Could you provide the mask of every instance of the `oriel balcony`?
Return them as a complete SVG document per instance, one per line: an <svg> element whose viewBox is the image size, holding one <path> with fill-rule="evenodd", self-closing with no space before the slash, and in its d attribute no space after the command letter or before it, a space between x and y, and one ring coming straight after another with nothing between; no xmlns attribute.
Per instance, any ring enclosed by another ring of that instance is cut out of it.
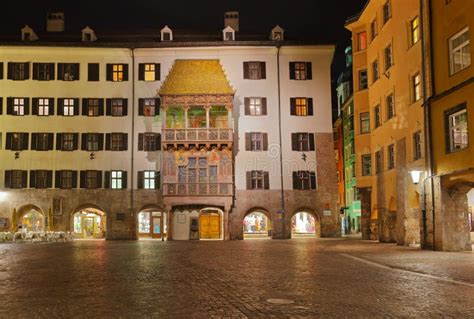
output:
<svg viewBox="0 0 474 319"><path fill-rule="evenodd" d="M163 195L166 196L233 196L233 183L163 183Z"/></svg>

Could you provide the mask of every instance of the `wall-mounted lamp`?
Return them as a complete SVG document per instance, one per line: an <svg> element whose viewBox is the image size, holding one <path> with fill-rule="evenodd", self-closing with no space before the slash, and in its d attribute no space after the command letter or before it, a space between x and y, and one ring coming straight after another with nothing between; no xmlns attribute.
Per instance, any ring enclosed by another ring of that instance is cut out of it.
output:
<svg viewBox="0 0 474 319"><path fill-rule="evenodd" d="M18 152L16 152L14 153L15 159L19 159L20 157L20 153Z"/></svg>
<svg viewBox="0 0 474 319"><path fill-rule="evenodd" d="M95 158L95 153L93 152L91 153L90 154L90 160L94 160Z"/></svg>
<svg viewBox="0 0 474 319"><path fill-rule="evenodd" d="M8 195L7 194L6 192L0 192L0 202L2 202L6 200Z"/></svg>
<svg viewBox="0 0 474 319"><path fill-rule="evenodd" d="M416 170L412 170L414 171L410 171L411 179L412 177L412 182L416 185L420 182L420 178L421 178L422 171Z"/></svg>

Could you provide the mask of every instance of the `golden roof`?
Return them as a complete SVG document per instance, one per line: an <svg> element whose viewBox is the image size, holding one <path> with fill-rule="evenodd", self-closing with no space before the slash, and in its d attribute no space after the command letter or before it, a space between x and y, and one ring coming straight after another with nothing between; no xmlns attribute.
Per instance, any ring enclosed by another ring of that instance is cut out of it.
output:
<svg viewBox="0 0 474 319"><path fill-rule="evenodd" d="M226 76L218 60L175 60L174 64L171 69L165 81L159 91L159 95L176 95L199 94L234 94L234 91L227 80Z"/></svg>

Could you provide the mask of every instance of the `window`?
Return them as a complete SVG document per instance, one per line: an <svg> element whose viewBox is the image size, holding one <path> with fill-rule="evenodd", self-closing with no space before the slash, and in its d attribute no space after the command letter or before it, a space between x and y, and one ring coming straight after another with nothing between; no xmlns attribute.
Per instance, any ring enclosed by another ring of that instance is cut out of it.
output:
<svg viewBox="0 0 474 319"><path fill-rule="evenodd" d="M86 151L93 152L98 151L103 149L103 134L93 133L86 133L82 134L82 145L81 149Z"/></svg>
<svg viewBox="0 0 474 319"><path fill-rule="evenodd" d="M414 19L410 21L410 44L413 45L417 43L420 39L420 32L419 17L415 17Z"/></svg>
<svg viewBox="0 0 474 319"><path fill-rule="evenodd" d="M103 115L103 101L102 99L94 98L83 99L83 115L89 116L90 117L94 117L98 116Z"/></svg>
<svg viewBox="0 0 474 319"><path fill-rule="evenodd" d="M233 41L234 39L234 32L228 31L224 33L226 34L225 35L224 40L227 41Z"/></svg>
<svg viewBox="0 0 474 319"><path fill-rule="evenodd" d="M468 137L468 121L466 105L464 104L451 110L446 113L448 123L447 127L449 131L449 144L447 148L449 152L453 152L467 148L469 144Z"/></svg>
<svg viewBox="0 0 474 319"><path fill-rule="evenodd" d="M139 136L139 141L138 150L140 151L144 151L151 152L160 150L161 146L161 135L158 133L140 133Z"/></svg>
<svg viewBox="0 0 474 319"><path fill-rule="evenodd" d="M26 63L9 62L8 65L8 77L6 78L13 80L25 80L29 79L29 70L30 66L29 63L25 62Z"/></svg>
<svg viewBox="0 0 474 319"><path fill-rule="evenodd" d="M449 46L450 66L450 70L451 74L458 72L470 66L471 62L470 43L469 32L469 28L466 28L461 31L449 39Z"/></svg>
<svg viewBox="0 0 474 319"><path fill-rule="evenodd" d="M122 180L123 172L121 171L111 171L111 188L114 189L122 189Z"/></svg>
<svg viewBox="0 0 474 319"><path fill-rule="evenodd" d="M420 131L413 133L413 151L414 157L413 155L414 160L417 160L422 158L422 135L421 131Z"/></svg>
<svg viewBox="0 0 474 319"><path fill-rule="evenodd" d="M27 171L17 170L6 170L5 173L5 188L12 188L16 189L27 188Z"/></svg>
<svg viewBox="0 0 474 319"><path fill-rule="evenodd" d="M264 171L259 171L255 170L253 171L248 171L247 174L247 189L252 190L260 190L269 189L269 176L268 172Z"/></svg>
<svg viewBox="0 0 474 319"><path fill-rule="evenodd" d="M140 98L139 101L139 115L142 116L155 116L159 115L160 107L160 99L158 98Z"/></svg>
<svg viewBox="0 0 474 319"><path fill-rule="evenodd" d="M263 137L262 133L250 133L251 137L251 151L261 151L263 147Z"/></svg>
<svg viewBox="0 0 474 319"><path fill-rule="evenodd" d="M290 62L290 79L293 80L311 80L312 78L312 63L310 62Z"/></svg>
<svg viewBox="0 0 474 319"><path fill-rule="evenodd" d="M315 189L317 188L316 181L316 177L315 172L305 171L295 171L297 172L293 172L293 189L298 190L308 190Z"/></svg>
<svg viewBox="0 0 474 319"><path fill-rule="evenodd" d="M377 81L379 78L379 71L378 60L376 60L372 62L372 81L373 83Z"/></svg>
<svg viewBox="0 0 474 319"><path fill-rule="evenodd" d="M102 171L89 170L87 171L81 171L81 188L92 189L102 188Z"/></svg>
<svg viewBox="0 0 474 319"><path fill-rule="evenodd" d="M88 63L88 81L92 82L96 82L99 81L100 73L100 64L98 63Z"/></svg>
<svg viewBox="0 0 474 319"><path fill-rule="evenodd" d="M266 67L265 62L244 62L244 79L258 80L262 79L266 79Z"/></svg>
<svg viewBox="0 0 474 319"><path fill-rule="evenodd" d="M123 151L127 150L128 146L128 141L127 136L129 136L125 133L109 133L111 134L106 134L106 150L117 151Z"/></svg>
<svg viewBox="0 0 474 319"><path fill-rule="evenodd" d="M367 36L365 31L363 32L357 33L358 51L365 50L367 49Z"/></svg>
<svg viewBox="0 0 474 319"><path fill-rule="evenodd" d="M383 15L383 22L384 24L388 22L391 17L391 5L390 0L387 0L384 4L382 9Z"/></svg>
<svg viewBox="0 0 474 319"><path fill-rule="evenodd" d="M117 82L128 81L128 64L107 64L107 81Z"/></svg>
<svg viewBox="0 0 474 319"><path fill-rule="evenodd" d="M368 88L368 82L367 69L363 69L358 72L359 74L359 90L363 90Z"/></svg>
<svg viewBox="0 0 474 319"><path fill-rule="evenodd" d="M139 81L159 81L160 79L160 64L150 63L140 63L139 66Z"/></svg>
<svg viewBox="0 0 474 319"><path fill-rule="evenodd" d="M312 133L292 133L292 150L294 151L298 151L302 152L307 151L313 151L315 150L314 139L314 134Z"/></svg>
<svg viewBox="0 0 474 319"><path fill-rule="evenodd" d="M362 158L362 176L370 176L372 167L371 166L371 154L363 154L361 160Z"/></svg>
<svg viewBox="0 0 474 319"><path fill-rule="evenodd" d="M54 80L55 76L54 71L55 71L55 67L54 63L33 63L33 80L46 81Z"/></svg>
<svg viewBox="0 0 474 319"><path fill-rule="evenodd" d="M154 171L144 171L144 189L156 189L156 172Z"/></svg>
<svg viewBox="0 0 474 319"><path fill-rule="evenodd" d="M77 186L77 172L68 170L64 170L60 171L56 171L56 179L55 186L56 188L67 189L76 188Z"/></svg>
<svg viewBox="0 0 474 319"><path fill-rule="evenodd" d="M295 98L291 98L290 101L290 113L291 115L300 116L312 116L313 114L313 99L311 98L299 97Z"/></svg>
<svg viewBox="0 0 474 319"><path fill-rule="evenodd" d="M412 76L412 86L413 98L413 102L419 101L422 97L421 84L421 78L420 73L418 73Z"/></svg>
<svg viewBox="0 0 474 319"><path fill-rule="evenodd" d="M365 113L360 113L360 122L361 130L360 128L361 134L371 133L370 132L370 113L368 112L363 112Z"/></svg>
<svg viewBox="0 0 474 319"><path fill-rule="evenodd" d="M62 105L62 115L65 116L74 116L75 114L75 103L74 99L66 98L62 100L63 104Z"/></svg>
<svg viewBox="0 0 474 319"><path fill-rule="evenodd" d="M375 128L379 128L377 127L381 126L381 120L380 105L378 105L374 107L374 116Z"/></svg>
<svg viewBox="0 0 474 319"><path fill-rule="evenodd" d="M80 64L78 63L58 63L58 80L69 81L75 81L79 80L79 68Z"/></svg>
<svg viewBox="0 0 474 319"><path fill-rule="evenodd" d="M50 104L50 99L46 98L38 98L38 113L36 113L40 116L49 116Z"/></svg>
<svg viewBox="0 0 474 319"><path fill-rule="evenodd" d="M14 98L13 101L13 113L12 115L22 116L25 115L25 99L23 98Z"/></svg>
<svg viewBox="0 0 474 319"><path fill-rule="evenodd" d="M127 99L115 98L111 99L107 99L107 115L116 116L126 116L127 114Z"/></svg>
<svg viewBox="0 0 474 319"><path fill-rule="evenodd" d="M7 150L18 151L28 150L29 138L29 134L27 133L6 133L6 148Z"/></svg>
<svg viewBox="0 0 474 319"><path fill-rule="evenodd" d="M30 188L44 189L53 187L52 186L52 171L42 170L34 170L30 171Z"/></svg>
<svg viewBox="0 0 474 319"><path fill-rule="evenodd" d="M382 157L382 150L380 150L375 153L376 165L376 174L382 173L383 166Z"/></svg>
<svg viewBox="0 0 474 319"><path fill-rule="evenodd" d="M74 133L62 133L61 136L60 141L61 139L61 150L64 151L71 151L75 150L74 139Z"/></svg>
<svg viewBox="0 0 474 319"><path fill-rule="evenodd" d="M31 148L31 150L42 151L54 150L53 149L53 142L54 134L52 133L32 133Z"/></svg>
<svg viewBox="0 0 474 319"><path fill-rule="evenodd" d="M395 168L395 149L394 144L390 144L387 149L388 157L388 170Z"/></svg>
<svg viewBox="0 0 474 319"><path fill-rule="evenodd" d="M266 98L258 97L249 97L244 99L245 113L245 115L256 116L268 115L267 114L267 100Z"/></svg>
<svg viewBox="0 0 474 319"><path fill-rule="evenodd" d="M162 35L163 38L162 41L171 41L171 32L163 32Z"/></svg>
<svg viewBox="0 0 474 319"><path fill-rule="evenodd" d="M371 28L371 38L373 42L373 39L377 36L378 32L377 25L377 21L375 18L371 23L370 30Z"/></svg>
<svg viewBox="0 0 474 319"><path fill-rule="evenodd" d="M387 120L388 120L394 117L395 113L394 97L393 93L386 97L386 104L387 116Z"/></svg>
<svg viewBox="0 0 474 319"><path fill-rule="evenodd" d="M392 44L389 44L384 50L385 67L385 71L387 71L393 64L393 59Z"/></svg>

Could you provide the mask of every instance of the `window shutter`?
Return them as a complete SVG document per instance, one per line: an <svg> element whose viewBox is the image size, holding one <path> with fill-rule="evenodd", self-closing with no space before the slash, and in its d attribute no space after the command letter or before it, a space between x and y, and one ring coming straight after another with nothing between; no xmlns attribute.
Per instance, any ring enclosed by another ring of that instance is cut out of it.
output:
<svg viewBox="0 0 474 319"><path fill-rule="evenodd" d="M111 172L109 171L105 171L104 174L105 175L104 178L104 188L107 189L111 188Z"/></svg>
<svg viewBox="0 0 474 319"><path fill-rule="evenodd" d="M295 62L291 62L289 63L290 75L290 80L295 80Z"/></svg>
<svg viewBox="0 0 474 319"><path fill-rule="evenodd" d="M315 138L314 133L310 133L308 134L309 144L309 149L310 151L314 151L315 149Z"/></svg>
<svg viewBox="0 0 474 319"><path fill-rule="evenodd" d="M48 150L53 150L54 148L54 134L52 133L48 133Z"/></svg>
<svg viewBox="0 0 474 319"><path fill-rule="evenodd" d="M247 171L246 174L246 188L247 190L251 190L252 188L252 171Z"/></svg>
<svg viewBox="0 0 474 319"><path fill-rule="evenodd" d="M261 79L266 79L266 63L264 62L260 62L261 72Z"/></svg>
<svg viewBox="0 0 474 319"><path fill-rule="evenodd" d="M96 179L97 181L96 188L103 188L103 176L102 171L96 171Z"/></svg>
<svg viewBox="0 0 474 319"><path fill-rule="evenodd" d="M155 81L160 81L161 79L161 65L158 63L156 63L155 66Z"/></svg>
<svg viewBox="0 0 474 319"><path fill-rule="evenodd" d="M89 103L89 99L87 98L83 98L82 101L82 114L83 116L87 116L88 114Z"/></svg>
<svg viewBox="0 0 474 319"><path fill-rule="evenodd" d="M49 114L50 116L54 115L54 98L49 98Z"/></svg>
<svg viewBox="0 0 474 319"><path fill-rule="evenodd" d="M0 97L0 115L4 114L3 113L3 99L4 98Z"/></svg>
<svg viewBox="0 0 474 319"><path fill-rule="evenodd" d="M316 176L315 172L311 172L309 173L310 175L310 184L311 182L310 188L313 189L317 189L316 180Z"/></svg>
<svg viewBox="0 0 474 319"><path fill-rule="evenodd" d="M78 143L79 137L79 133L74 133L73 136L73 150L78 150Z"/></svg>
<svg viewBox="0 0 474 319"><path fill-rule="evenodd" d="M112 111L112 99L108 98L107 100L106 98L106 115L109 116L111 115Z"/></svg>
<svg viewBox="0 0 474 319"><path fill-rule="evenodd" d="M32 133L31 144L31 145L30 149L33 150L37 150L37 141L38 133Z"/></svg>
<svg viewBox="0 0 474 319"><path fill-rule="evenodd" d="M47 174L46 187L48 188L52 188L52 173L54 173L50 170L48 170L46 174Z"/></svg>
<svg viewBox="0 0 474 319"><path fill-rule="evenodd" d="M250 115L250 98L246 97L244 99L244 114L246 115Z"/></svg>
<svg viewBox="0 0 474 319"><path fill-rule="evenodd" d="M137 186L138 189L143 189L144 187L144 172L142 171L138 171Z"/></svg>
<svg viewBox="0 0 474 319"><path fill-rule="evenodd" d="M61 188L61 171L55 171L55 188Z"/></svg>
<svg viewBox="0 0 474 319"><path fill-rule="evenodd" d="M11 171L9 170L5 170L5 181L4 179L5 188L11 188Z"/></svg>
<svg viewBox="0 0 474 319"><path fill-rule="evenodd" d="M64 115L64 108L63 110L64 102L64 98L58 98L57 113L57 115L62 115L60 116Z"/></svg>
<svg viewBox="0 0 474 319"><path fill-rule="evenodd" d="M126 99L122 99L123 101L123 111L122 115L125 116L129 115L128 114L128 99L124 98Z"/></svg>
<svg viewBox="0 0 474 319"><path fill-rule="evenodd" d="M299 189L298 184L298 172L294 171L295 172L292 172L293 185L293 189L295 190Z"/></svg>
<svg viewBox="0 0 474 319"><path fill-rule="evenodd" d="M107 64L106 67L106 80L109 81L113 81L113 64Z"/></svg>
<svg viewBox="0 0 474 319"><path fill-rule="evenodd" d="M87 145L88 135L87 133L83 133L82 135L81 144L81 150L86 151L87 151Z"/></svg>
<svg viewBox="0 0 474 319"><path fill-rule="evenodd" d="M74 80L80 80L80 65L79 63L75 63L74 65L73 63L74 76Z"/></svg>
<svg viewBox="0 0 474 319"><path fill-rule="evenodd" d="M123 81L128 81L128 64L123 64Z"/></svg>
<svg viewBox="0 0 474 319"><path fill-rule="evenodd" d="M143 116L144 114L144 100L143 98L139 98L139 109L138 114L139 116Z"/></svg>
<svg viewBox="0 0 474 319"><path fill-rule="evenodd" d="M262 133L263 139L263 149L261 150L265 151L268 151L268 133Z"/></svg>
<svg viewBox="0 0 474 319"><path fill-rule="evenodd" d="M105 150L111 150L111 144L112 134L108 133L106 135L105 146Z"/></svg>
<svg viewBox="0 0 474 319"><path fill-rule="evenodd" d="M39 99L37 98L32 98L32 115L38 115L39 101Z"/></svg>
<svg viewBox="0 0 474 319"><path fill-rule="evenodd" d="M103 151L104 149L104 134L100 133L99 135L98 133L98 149L99 151Z"/></svg>
<svg viewBox="0 0 474 319"><path fill-rule="evenodd" d="M30 111L29 113L30 105L30 99L28 98L24 98L24 115L29 115Z"/></svg>
<svg viewBox="0 0 474 319"><path fill-rule="evenodd" d="M298 151L298 134L296 133L291 133L292 147L292 151Z"/></svg>
<svg viewBox="0 0 474 319"><path fill-rule="evenodd" d="M312 80L312 64L311 62L307 62L306 65L306 79L308 80Z"/></svg>
<svg viewBox="0 0 474 319"><path fill-rule="evenodd" d="M244 75L244 79L249 79L250 75L249 77L249 62L244 62L243 66L244 70L243 71Z"/></svg>
<svg viewBox="0 0 474 319"><path fill-rule="evenodd" d="M145 79L145 64L141 63L139 65L139 71L138 80L140 81L144 81Z"/></svg>
<svg viewBox="0 0 474 319"><path fill-rule="evenodd" d="M28 178L27 174L28 176L28 171L24 170L23 172L22 170L22 188L26 188L28 187L27 182Z"/></svg>
<svg viewBox="0 0 474 319"><path fill-rule="evenodd" d="M251 133L245 133L245 150L247 151L251 151Z"/></svg>
<svg viewBox="0 0 474 319"><path fill-rule="evenodd" d="M261 99L262 103L262 115L267 115L267 99L268 98L264 97Z"/></svg>
<svg viewBox="0 0 474 319"><path fill-rule="evenodd" d="M29 142L29 133L22 133L22 150L28 150Z"/></svg>
<svg viewBox="0 0 474 319"><path fill-rule="evenodd" d="M80 100L81 99L77 98L72 99L74 100L74 115L76 116L80 115Z"/></svg>
<svg viewBox="0 0 474 319"><path fill-rule="evenodd" d="M35 170L31 170L30 173L30 188L36 188L36 172Z"/></svg>
<svg viewBox="0 0 474 319"><path fill-rule="evenodd" d="M123 151L127 151L128 149L128 135L127 133L123 133L122 136L122 149Z"/></svg>
<svg viewBox="0 0 474 319"><path fill-rule="evenodd" d="M80 188L86 188L86 177L87 175L86 171L80 171Z"/></svg>
<svg viewBox="0 0 474 319"><path fill-rule="evenodd" d="M155 185L157 189L160 189L161 187L161 173L160 171L156 171L155 174Z"/></svg>
<svg viewBox="0 0 474 319"><path fill-rule="evenodd" d="M313 98L308 98L307 101L308 105L307 103L308 107L308 115L311 116L313 115Z"/></svg>
<svg viewBox="0 0 474 319"><path fill-rule="evenodd" d="M13 115L13 108L14 98L12 97L8 97L7 100L7 110L6 114L9 115Z"/></svg>
<svg viewBox="0 0 474 319"><path fill-rule="evenodd" d="M97 63L89 63L88 66L88 81L99 81L99 64Z"/></svg>
<svg viewBox="0 0 474 319"><path fill-rule="evenodd" d="M143 133L139 133L138 136L138 149L139 151L143 151L144 147L144 135Z"/></svg>
<svg viewBox="0 0 474 319"><path fill-rule="evenodd" d="M7 79L13 79L13 65L15 65L11 62L8 62L8 64L7 69L8 67L7 74Z"/></svg>
<svg viewBox="0 0 474 319"><path fill-rule="evenodd" d="M155 133L155 145L156 151L161 150L161 134L157 133L156 135Z"/></svg>
<svg viewBox="0 0 474 319"><path fill-rule="evenodd" d="M99 99L99 116L104 116L104 101L103 99Z"/></svg>
<svg viewBox="0 0 474 319"><path fill-rule="evenodd" d="M34 80L38 80L39 76L39 63L33 63L33 72L32 79Z"/></svg>
<svg viewBox="0 0 474 319"><path fill-rule="evenodd" d="M56 150L62 150L62 133L57 133L56 138Z"/></svg>
<svg viewBox="0 0 474 319"><path fill-rule="evenodd" d="M296 115L296 98L290 98L290 115Z"/></svg>
<svg viewBox="0 0 474 319"><path fill-rule="evenodd" d="M264 179L264 189L269 189L269 173L270 172L266 171L264 173L263 171Z"/></svg>
<svg viewBox="0 0 474 319"><path fill-rule="evenodd" d="M55 80L55 64L53 63L49 63L48 66L50 74L50 80Z"/></svg>
<svg viewBox="0 0 474 319"><path fill-rule="evenodd" d="M58 63L58 80L64 80L64 64L62 63Z"/></svg>
<svg viewBox="0 0 474 319"><path fill-rule="evenodd" d="M161 100L160 98L156 98L155 101L155 116L159 115L160 114Z"/></svg>
<svg viewBox="0 0 474 319"><path fill-rule="evenodd" d="M12 133L8 133L7 131L6 136L6 144L5 149L7 150L11 150L12 148L12 140L13 136Z"/></svg>
<svg viewBox="0 0 474 319"><path fill-rule="evenodd" d="M25 80L30 78L30 63L28 62L23 64L25 64Z"/></svg>
<svg viewBox="0 0 474 319"><path fill-rule="evenodd" d="M128 188L128 184L127 171L122 171L122 189L126 189Z"/></svg>
<svg viewBox="0 0 474 319"><path fill-rule="evenodd" d="M78 172L76 171L72 171L72 188L77 188L78 182Z"/></svg>
<svg viewBox="0 0 474 319"><path fill-rule="evenodd" d="M3 79L4 77L4 63L2 62L0 62L0 79Z"/></svg>

